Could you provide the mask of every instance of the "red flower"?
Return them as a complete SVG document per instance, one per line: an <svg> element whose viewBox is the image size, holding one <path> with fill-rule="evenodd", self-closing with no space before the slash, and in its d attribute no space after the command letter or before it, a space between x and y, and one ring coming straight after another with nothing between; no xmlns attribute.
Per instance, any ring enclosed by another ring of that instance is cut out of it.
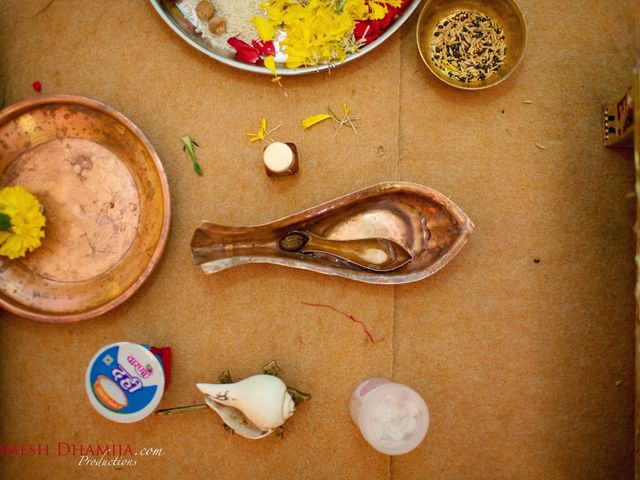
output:
<svg viewBox="0 0 640 480"><path fill-rule="evenodd" d="M395 20L407 7L410 3L410 0L403 0L401 7L395 7L387 5L387 13L381 20L369 20L356 22L354 30L354 36L356 40L364 40L367 45L381 36Z"/></svg>
<svg viewBox="0 0 640 480"><path fill-rule="evenodd" d="M398 9L397 7L387 6L388 10L386 15L378 22L380 22L380 26L382 30L386 30L388 28L392 21L398 13Z"/></svg>
<svg viewBox="0 0 640 480"><path fill-rule="evenodd" d="M236 59L246 63L253 64L257 63L260 58L260 51L256 48L239 39L236 37L232 37L228 39L227 43L231 46L236 50Z"/></svg>
<svg viewBox="0 0 640 480"><path fill-rule="evenodd" d="M367 21L360 21L356 22L354 29L354 36L356 40L364 40L367 45L377 39L382 33L379 20L369 20Z"/></svg>
<svg viewBox="0 0 640 480"><path fill-rule="evenodd" d="M274 56L276 52L275 51L275 47L273 42L269 41L265 42L253 40L252 43L253 47L259 51L262 56Z"/></svg>

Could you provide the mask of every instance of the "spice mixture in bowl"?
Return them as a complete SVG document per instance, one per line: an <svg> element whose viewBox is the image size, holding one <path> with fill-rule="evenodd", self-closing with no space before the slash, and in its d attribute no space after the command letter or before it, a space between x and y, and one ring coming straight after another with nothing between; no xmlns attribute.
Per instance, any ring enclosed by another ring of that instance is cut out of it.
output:
<svg viewBox="0 0 640 480"><path fill-rule="evenodd" d="M497 72L504 61L506 50L505 36L502 28L491 18L479 12L469 11L457 11L447 16L439 22L432 35L431 44L431 57L435 65L451 78L455 78L463 82L473 82L489 78Z"/></svg>
<svg viewBox="0 0 640 480"><path fill-rule="evenodd" d="M400 28L419 4L419 0L152 0L152 4L168 25L186 41L200 51L226 64L245 70L275 75L293 75L327 70L353 60L374 49Z"/></svg>
<svg viewBox="0 0 640 480"><path fill-rule="evenodd" d="M510 75L522 59L526 43L526 28L522 14L513 0L429 0L425 5L418 21L417 37L419 50L424 62L437 77L450 85L465 89L482 89L499 83Z"/></svg>

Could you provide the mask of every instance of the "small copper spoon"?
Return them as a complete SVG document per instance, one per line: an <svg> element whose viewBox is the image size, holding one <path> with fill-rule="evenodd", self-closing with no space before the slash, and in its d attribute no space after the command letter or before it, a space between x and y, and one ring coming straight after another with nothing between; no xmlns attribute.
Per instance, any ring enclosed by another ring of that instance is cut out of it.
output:
<svg viewBox="0 0 640 480"><path fill-rule="evenodd" d="M383 238L372 238L349 240L331 240L317 236L307 231L293 231L282 237L279 243L281 249L287 252L314 253L321 253L330 255L339 259L345 260L358 267L368 270L379 272L387 272L395 270L412 260L411 254L401 245L393 241Z"/></svg>

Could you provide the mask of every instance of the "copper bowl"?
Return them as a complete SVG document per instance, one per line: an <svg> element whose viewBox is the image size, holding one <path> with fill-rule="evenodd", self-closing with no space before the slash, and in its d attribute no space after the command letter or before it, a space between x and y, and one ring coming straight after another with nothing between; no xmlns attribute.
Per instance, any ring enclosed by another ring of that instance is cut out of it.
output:
<svg viewBox="0 0 640 480"><path fill-rule="evenodd" d="M524 55L527 41L527 32L525 20L522 12L514 0L427 0L419 16L417 28L417 41L419 52L423 61L432 73L438 78L449 85L460 89L471 90L478 90L487 88L497 85L509 77L520 63ZM435 65L431 57L431 35L441 19L458 10L469 10L481 12L493 18L497 23L501 25L505 33L506 51L505 60L497 72L485 80L472 83L466 83L450 77Z"/></svg>
<svg viewBox="0 0 640 480"><path fill-rule="evenodd" d="M132 296L149 276L161 257L167 240L170 220L170 199L167 179L157 154L143 133L127 118L112 108L95 100L71 95L37 96L0 110L0 186L21 185L35 194L43 205L47 221L43 245L22 259L12 260L0 257L0 306L13 313L33 320L61 323L79 321L100 315L116 307Z"/></svg>
<svg viewBox="0 0 640 480"><path fill-rule="evenodd" d="M360 190L266 224L246 227L232 227L203 222L193 235L191 245L193 260L205 273L214 273L228 268L251 263L266 263L313 271L327 275L332 275L367 283L393 285L419 281L439 271L463 248L474 228L473 223L461 209L445 195L425 186L407 182L384 182ZM373 271L339 259L340 255L324 255L318 250L310 255L283 250L280 242L283 236L294 231L305 231L328 240L344 240L384 238L400 244L413 258L398 268L387 271Z"/></svg>

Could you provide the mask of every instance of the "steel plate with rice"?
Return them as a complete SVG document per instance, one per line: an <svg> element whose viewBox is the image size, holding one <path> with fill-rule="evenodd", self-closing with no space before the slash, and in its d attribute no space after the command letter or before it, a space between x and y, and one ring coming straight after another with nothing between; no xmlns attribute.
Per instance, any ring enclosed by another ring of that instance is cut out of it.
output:
<svg viewBox="0 0 640 480"><path fill-rule="evenodd" d="M162 254L168 235L170 212L168 184L162 165L154 149L141 131L123 115L98 101L70 95L51 95L20 102L0 112L0 182L2 186L22 185L37 196L44 208L47 222L42 246L18 261L0 258L0 306L18 315L41 321L62 323L83 320L105 313L128 299L148 277Z"/></svg>
<svg viewBox="0 0 640 480"><path fill-rule="evenodd" d="M308 62L309 58L301 60L297 66L290 65L294 49L291 45L282 47L282 44L292 41L291 34L288 39L286 34L276 24L275 45L275 52L264 51L262 47L263 42L252 24L252 19L256 17L271 19L262 7L266 4L283 3L283 0L206 0L150 0L153 6L164 21L184 40L197 50L225 64L240 69L264 74L295 75L325 71L352 61L373 50L384 42L405 23L420 4L420 0L367 0L388 9L392 18L385 17L373 28L361 22L353 32L353 38L347 38L348 48L331 61ZM331 7L322 15L314 14L305 20L301 20L301 28L320 18L332 17L334 12L340 12L348 0L323 0L314 4L324 3ZM241 59L242 55L228 44L229 37L238 38L247 44L243 49L249 51L249 62ZM315 34L322 35L328 28L323 23L314 32L306 31L301 35L305 42ZM199 16L196 11L199 3L210 3L214 5L214 9ZM312 6L312 2L289 2L280 13L286 12L288 8ZM275 62L272 71L261 63L265 56L272 56ZM257 60L251 58L251 48L257 45L261 58ZM328 51L321 47L314 52ZM391 6L393 2L402 7ZM397 13L391 10L397 8Z"/></svg>

